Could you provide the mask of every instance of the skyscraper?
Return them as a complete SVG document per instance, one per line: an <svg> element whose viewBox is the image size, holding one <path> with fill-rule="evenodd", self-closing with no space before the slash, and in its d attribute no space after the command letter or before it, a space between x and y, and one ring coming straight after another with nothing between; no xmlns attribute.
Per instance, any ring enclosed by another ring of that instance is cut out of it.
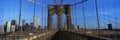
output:
<svg viewBox="0 0 120 40"><path fill-rule="evenodd" d="M11 23L11 25L15 25L15 20L12 20Z"/></svg>
<svg viewBox="0 0 120 40"><path fill-rule="evenodd" d="M112 30L112 24L110 22L108 25L108 30Z"/></svg>
<svg viewBox="0 0 120 40"><path fill-rule="evenodd" d="M4 34L5 33L4 28L3 26L0 26L0 34Z"/></svg>
<svg viewBox="0 0 120 40"><path fill-rule="evenodd" d="M24 31L29 31L30 27L30 26L27 22L24 28L23 27Z"/></svg>
<svg viewBox="0 0 120 40"><path fill-rule="evenodd" d="M4 24L2 25L7 25L6 22L8 21L4 21Z"/></svg>
<svg viewBox="0 0 120 40"><path fill-rule="evenodd" d="M11 23L11 29L10 27L11 32L15 32L15 20L12 20Z"/></svg>
<svg viewBox="0 0 120 40"><path fill-rule="evenodd" d="M26 25L26 21L27 20L23 19L22 24L22 26Z"/></svg>
<svg viewBox="0 0 120 40"><path fill-rule="evenodd" d="M33 26L35 26L35 19L34 15L32 20Z"/></svg>
<svg viewBox="0 0 120 40"><path fill-rule="evenodd" d="M15 25L19 26L18 25L18 19L15 20Z"/></svg>
<svg viewBox="0 0 120 40"><path fill-rule="evenodd" d="M15 31L19 30L18 29L18 19L15 19Z"/></svg>
<svg viewBox="0 0 120 40"><path fill-rule="evenodd" d="M9 22L5 21L4 20L5 25L4 23L4 33L8 32L7 31L7 23Z"/></svg>
<svg viewBox="0 0 120 40"><path fill-rule="evenodd" d="M35 24L31 23L30 22L29 31L33 31L34 29L34 25Z"/></svg>
<svg viewBox="0 0 120 40"><path fill-rule="evenodd" d="M22 26L21 31L25 31L26 20L24 18L22 21Z"/></svg>
<svg viewBox="0 0 120 40"><path fill-rule="evenodd" d="M36 27L37 29L40 25L40 17L38 17L36 23Z"/></svg>
<svg viewBox="0 0 120 40"><path fill-rule="evenodd" d="M7 29L6 28L6 22L5 19L2 26L0 26L0 34L4 34L5 33Z"/></svg>
<svg viewBox="0 0 120 40"><path fill-rule="evenodd" d="M8 22L7 25L7 33L11 32L10 31L11 26L11 22Z"/></svg>

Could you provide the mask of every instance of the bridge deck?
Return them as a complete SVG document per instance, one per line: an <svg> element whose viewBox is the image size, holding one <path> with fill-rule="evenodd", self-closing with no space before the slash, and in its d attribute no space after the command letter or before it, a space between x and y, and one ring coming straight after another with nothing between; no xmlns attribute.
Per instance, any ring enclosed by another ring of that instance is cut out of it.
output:
<svg viewBox="0 0 120 40"><path fill-rule="evenodd" d="M80 33L79 34L80 30L79 32L75 31L76 32L65 31L61 30L63 31L56 31L58 32L54 31L47 31L39 32L41 31L28 32L19 32L19 35L18 35L18 32L12 33L8 35L4 35L10 39L18 39L18 36L21 38L19 39L30 39L31 38L35 40L89 40L93 39L91 40L95 39L99 39L100 38L94 35L92 37L90 33L90 35L84 35L82 32ZM35 35L30 36L29 33L33 33ZM107 38L102 38L101 36L101 39L105 39ZM92 33L93 33L93 32L92 31Z"/></svg>
<svg viewBox="0 0 120 40"><path fill-rule="evenodd" d="M68 31L59 31L57 32L53 35L52 35L47 38L44 39L46 40L100 40L98 39L103 40L107 40L107 38L100 37L100 38L96 36L84 35L85 34L76 33ZM42 38L43 37L39 37L39 38L33 40L44 40L40 38Z"/></svg>

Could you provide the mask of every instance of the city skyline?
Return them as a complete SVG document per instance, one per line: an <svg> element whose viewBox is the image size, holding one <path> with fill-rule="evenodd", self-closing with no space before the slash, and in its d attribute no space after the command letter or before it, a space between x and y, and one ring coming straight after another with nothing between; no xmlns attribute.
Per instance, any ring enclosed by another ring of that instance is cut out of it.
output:
<svg viewBox="0 0 120 40"><path fill-rule="evenodd" d="M112 0L107 1L109 0L102 0L104 1L98 0L98 9L100 18L103 18L101 19L100 19L100 24L104 26L105 27L99 26L102 28L107 28L107 23L108 25L110 19L111 24L112 22L113 24L113 28L117 28L115 26L116 24L113 22L116 22L116 20L113 18L105 17L104 15L110 16L109 15L112 17L115 17L115 13L116 13L116 17L119 18L120 8L119 4L120 0L115 1L115 11L114 8L114 1ZM12 0L14 1L6 0L0 0L0 25L2 25L4 21L4 20L9 21L17 19L18 21L19 17L19 0ZM95 20L88 18L91 17L95 19L96 19L95 14L96 16L95 11L95 4L93 0L87 0L90 2L84 3L88 5L85 5L85 10L86 20L87 28L97 28L97 27L98 26L93 24L97 24L95 23L90 24L91 21L93 21ZM22 25L22 20L25 19L26 19L27 22L30 23L32 22L33 13L35 12L33 12L34 6L35 5L25 0L22 0L22 14L21 23ZM76 6L74 7L76 8L71 7L72 20L72 24L76 25L75 26L79 25L84 28L83 25L84 27L83 23L82 10L81 4ZM36 5L36 9L35 13L36 17L40 17L40 25L44 26L47 25L47 14L48 14L47 10L47 6L45 7L41 7L43 6ZM50 4L55 4L55 3L54 1L50 1L48 2L45 0L46 1L40 0L38 0L36 1L42 4L47 4L45 5ZM57 24L57 18L56 14L52 17L54 18L53 23L57 25L56 22ZM62 17L62 24L63 26L65 21L66 22L65 14L63 14ZM70 2L66 0L62 3L65 4L69 4L67 3L73 4L76 2ZM120 19L117 19L117 20L117 26L119 30L119 27ZM82 0L77 0L77 2L79 2ZM101 22L105 22L105 24L101 23ZM90 3L94 5L92 5L88 4ZM76 14L76 15L74 14L75 12ZM102 19L107 19L105 20L104 20ZM105 21L107 20L108 20L109 21ZM77 24L76 22L77 20ZM92 26L90 26L91 24ZM96 27L93 27L95 26L96 26Z"/></svg>

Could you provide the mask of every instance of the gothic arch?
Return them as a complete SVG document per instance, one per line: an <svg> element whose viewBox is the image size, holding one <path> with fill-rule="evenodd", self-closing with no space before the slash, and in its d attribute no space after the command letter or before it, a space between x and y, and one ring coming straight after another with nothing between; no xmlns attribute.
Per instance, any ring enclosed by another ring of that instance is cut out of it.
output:
<svg viewBox="0 0 120 40"><path fill-rule="evenodd" d="M61 17L62 13L65 13L67 21L67 29L70 30L71 28L71 19L70 8L70 4L66 4L68 5L48 5L48 28L47 26L48 30L52 30L52 17L54 13L56 13L58 17L58 27L57 25L58 30L61 30L62 26L61 25Z"/></svg>

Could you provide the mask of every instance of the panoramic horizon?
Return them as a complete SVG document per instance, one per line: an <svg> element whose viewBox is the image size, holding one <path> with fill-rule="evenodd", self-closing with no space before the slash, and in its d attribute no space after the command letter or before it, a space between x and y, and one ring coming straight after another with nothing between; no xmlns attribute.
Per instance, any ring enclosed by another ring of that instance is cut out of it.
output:
<svg viewBox="0 0 120 40"><path fill-rule="evenodd" d="M120 0L0 0L0 40L120 40Z"/></svg>
<svg viewBox="0 0 120 40"><path fill-rule="evenodd" d="M119 24L120 24L120 20L119 17L120 13L119 9L120 11L120 5L119 7L120 2L119 0L113 1L115 0L99 0L97 1L98 3L98 12L99 16L100 28L103 29L107 29L107 24L112 23L113 25L113 29L120 29ZM6 21L4 20L9 21L17 19L19 20L19 13L20 11L19 6L20 8L19 0L12 0L14 1L10 0L0 0L0 25L3 25L3 22ZM98 28L97 25L96 16L95 1L91 0L88 0L88 1L84 3L85 18L86 24L86 28L90 29L94 29ZM42 27L48 25L48 15L47 17L48 13L48 9L47 6L45 6L43 7L42 5L49 5L50 4L55 5L56 3L54 1L42 0L36 0L36 2L39 2L37 3L42 4L40 5L36 4L35 9L36 7L35 11L35 15L36 19L38 17L40 17L40 24ZM71 13L72 23L75 27L76 29L79 24L81 28L84 28L84 22L83 17L82 4L78 4L80 5L72 6L71 9ZM28 23L32 23L32 20L34 13L34 4L26 0L22 0L22 4L21 17L21 24L22 26L22 21L24 18L27 22ZM82 1L80 0L73 1L63 0L65 1L61 4L65 5L68 4L72 4L77 3ZM57 25L58 20L57 22L57 16L55 13L53 16L53 20L52 24L56 24L52 26L54 26L57 27L58 23ZM66 23L66 18L65 14L62 14L62 26L64 26L65 21ZM59 5L60 4L60 0L56 1L58 2ZM92 4L94 5L91 5Z"/></svg>

